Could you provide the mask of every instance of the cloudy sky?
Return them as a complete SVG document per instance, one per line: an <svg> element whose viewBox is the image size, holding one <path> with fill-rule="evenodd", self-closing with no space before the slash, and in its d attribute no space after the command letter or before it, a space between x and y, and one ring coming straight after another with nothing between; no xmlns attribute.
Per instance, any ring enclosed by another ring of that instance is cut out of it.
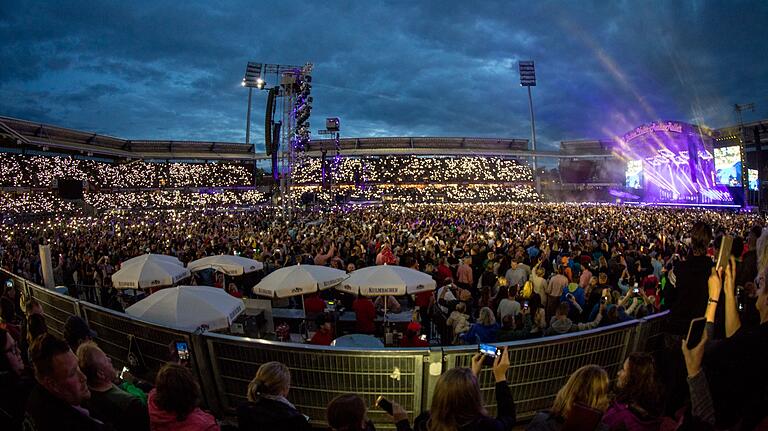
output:
<svg viewBox="0 0 768 431"><path fill-rule="evenodd" d="M747 120L768 118L768 1L588 0L572 1L354 1L82 1L2 0L0 4L0 114L133 139L244 141L247 91L239 86L247 61L284 64L314 63L312 130L323 128L325 116L341 117L343 137L392 136L530 137L527 92L519 85L518 60L535 60L539 85L533 89L539 145L556 146L560 140L610 137L645 122L666 118L719 127L735 123L733 104L755 102L757 112L744 114ZM266 92L256 92L253 105L252 140L263 146L263 121Z"/></svg>

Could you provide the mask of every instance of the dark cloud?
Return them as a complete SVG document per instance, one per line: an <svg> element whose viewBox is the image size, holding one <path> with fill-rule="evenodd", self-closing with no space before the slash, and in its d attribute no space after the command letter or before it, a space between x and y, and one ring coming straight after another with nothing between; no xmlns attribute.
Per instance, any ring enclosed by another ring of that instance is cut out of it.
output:
<svg viewBox="0 0 768 431"><path fill-rule="evenodd" d="M319 129L325 116L341 116L344 136L484 136L529 138L530 133L527 91L518 85L517 61L535 59L539 84L533 91L538 136L543 146L555 147L561 139L606 138L641 123L658 119L677 119L717 127L734 123L733 103L755 102L759 110L749 118L768 118L768 45L763 30L768 19L768 3L761 1L589 1L381 2L184 2L156 1L150 2L84 1L52 2L6 0L0 4L0 114L137 139L186 139L244 141L247 91L238 85L247 61L300 65L308 61L315 62L313 129ZM258 146L262 144L265 93L255 92L251 135Z"/></svg>

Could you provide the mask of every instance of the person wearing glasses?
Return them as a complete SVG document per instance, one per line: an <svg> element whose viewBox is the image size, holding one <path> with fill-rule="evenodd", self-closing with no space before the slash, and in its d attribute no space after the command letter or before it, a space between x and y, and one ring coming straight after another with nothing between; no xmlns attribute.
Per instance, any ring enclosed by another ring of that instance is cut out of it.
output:
<svg viewBox="0 0 768 431"><path fill-rule="evenodd" d="M24 375L25 368L20 349L13 337L5 329L0 329L0 346L2 350L0 357L0 429L12 431L21 430L27 397L32 387L32 381Z"/></svg>

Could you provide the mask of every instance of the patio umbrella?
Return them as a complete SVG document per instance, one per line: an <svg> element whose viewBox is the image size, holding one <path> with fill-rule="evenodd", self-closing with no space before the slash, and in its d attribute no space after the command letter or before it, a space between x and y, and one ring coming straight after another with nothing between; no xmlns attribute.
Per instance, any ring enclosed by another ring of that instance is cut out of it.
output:
<svg viewBox="0 0 768 431"><path fill-rule="evenodd" d="M255 260L233 255L217 255L215 256L207 256L193 261L188 264L187 268L192 272L208 269L213 269L223 273L228 276L238 276L263 269L263 264Z"/></svg>
<svg viewBox="0 0 768 431"><path fill-rule="evenodd" d="M436 289L436 283L430 275L410 268L393 265L379 265L362 268L351 272L348 278L335 289L354 294L360 294L364 296L398 296L408 294L413 294ZM386 316L386 301L384 301L384 312Z"/></svg>
<svg viewBox="0 0 768 431"><path fill-rule="evenodd" d="M317 292L337 285L346 279L347 275L344 271L328 267L315 265L295 265L281 268L269 274L253 288L253 292L258 295L274 298L283 298Z"/></svg>
<svg viewBox="0 0 768 431"><path fill-rule="evenodd" d="M124 266L128 264L133 264L137 262L148 261L162 261L167 262L174 263L180 266L184 266L182 262L177 258L173 256L158 254L147 253L147 254L140 255L126 260L122 262L121 266Z"/></svg>
<svg viewBox="0 0 768 431"><path fill-rule="evenodd" d="M190 271L184 267L164 259L154 259L147 258L123 263L120 269L112 275L112 282L116 289L136 289L153 288L173 285L191 275Z"/></svg>
<svg viewBox="0 0 768 431"><path fill-rule="evenodd" d="M128 315L160 325L164 325L193 332L198 331L223 329L228 327L237 316L245 310L243 301L230 295L224 290L208 286L179 286L161 290L145 298L129 307L125 310Z"/></svg>

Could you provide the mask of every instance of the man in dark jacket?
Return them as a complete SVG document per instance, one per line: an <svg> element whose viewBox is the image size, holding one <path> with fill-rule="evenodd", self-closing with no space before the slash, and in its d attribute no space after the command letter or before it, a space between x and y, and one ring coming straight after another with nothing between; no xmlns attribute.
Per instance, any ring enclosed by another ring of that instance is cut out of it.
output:
<svg viewBox="0 0 768 431"><path fill-rule="evenodd" d="M86 383L86 378L79 368L76 356L72 352L66 342L50 334L44 334L37 338L31 346L30 357L35 369L35 377L38 384L31 393L27 403L26 413L34 429L38 431L56 430L60 431L99 430L112 429L102 422L92 417L87 409L81 405L92 395Z"/></svg>

